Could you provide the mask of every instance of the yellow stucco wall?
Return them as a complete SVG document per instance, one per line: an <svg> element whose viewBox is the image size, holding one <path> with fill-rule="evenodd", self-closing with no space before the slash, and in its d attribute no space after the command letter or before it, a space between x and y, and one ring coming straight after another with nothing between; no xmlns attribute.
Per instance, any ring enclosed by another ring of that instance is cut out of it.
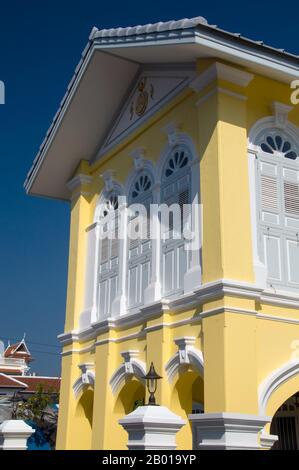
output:
<svg viewBox="0 0 299 470"><path fill-rule="evenodd" d="M125 448L126 435L117 420L132 409L134 401L144 397L144 386L135 378L129 379L114 395L109 382L114 372L122 363L121 351L139 349L139 358L149 365L152 360L157 370L163 377L158 386L157 400L185 419L191 411L192 401L204 401L205 412L228 411L232 412L258 414L258 386L268 375L290 361L293 343L299 336L299 315L296 307L265 304L239 294L206 301L196 308L178 312L162 312L155 317L131 327L113 328L100 334L95 338L65 346L62 364L62 382L57 449L91 448L96 449L110 449ZM245 100L217 91L202 99L209 90L202 90L199 95L191 89L185 90L117 146L92 165L82 161L76 173L92 176L91 184L75 190L72 200L68 290L65 329L66 334L77 329L84 296L84 272L86 249L86 227L92 223L96 205L104 184L100 176L106 170L115 170L114 178L124 185L134 165L128 153L139 147L146 149L145 157L157 164L167 142L167 135L160 130L171 121L180 124L180 130L191 137L200 158L200 187L203 212L202 284L224 279L254 283L247 148L247 137L250 129L257 120L272 115L271 104L274 100L289 104L290 91L287 85L256 75L245 90L226 82L213 83L213 87L217 86L245 96ZM204 380L194 368L185 366L171 384L166 377L165 364L178 351L173 339L190 335L196 338L195 348L203 352L205 365ZM89 387L81 396L76 398L71 387L80 374L78 363L95 362L95 385L93 393ZM267 412L271 417L286 398L299 389L299 379L297 375L278 388L269 400ZM178 449L190 449L192 444L191 427L187 425L177 434ZM289 114L290 121L299 127L298 109ZM218 310L218 314L201 316L202 312ZM93 408L85 404L94 393ZM298 322L287 322L290 318ZM89 418L92 412L92 426ZM83 396L88 391L88 399Z"/></svg>

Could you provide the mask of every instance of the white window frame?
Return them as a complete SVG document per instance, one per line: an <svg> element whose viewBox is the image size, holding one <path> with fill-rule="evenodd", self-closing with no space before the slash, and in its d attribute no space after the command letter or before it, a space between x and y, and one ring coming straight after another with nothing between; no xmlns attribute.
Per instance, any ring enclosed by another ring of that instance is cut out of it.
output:
<svg viewBox="0 0 299 470"><path fill-rule="evenodd" d="M127 280L127 305L128 313L132 309L142 306L144 303L146 291L150 284L152 278L153 260L152 251L153 253L153 240L149 239L145 241L138 239L134 241L128 239L127 244L127 271L128 275ZM144 167L144 166L138 171L134 173L134 178L128 189L128 212L129 210L128 221L133 220L134 219L130 219L130 206L136 204L144 205L150 200L149 204L153 204L153 199L154 177L148 166ZM142 192L134 198L133 193L135 184L143 176L147 176L150 183L150 188L142 194ZM130 297L132 280L131 275L132 269L137 273L135 282L136 288L135 296L137 296L135 301L131 302ZM148 270L148 281L145 288L143 290L143 270L146 266ZM132 251L136 249L136 256L131 257L131 247L133 244ZM150 229L150 225L147 226L148 230ZM151 210L149 206L147 210Z"/></svg>
<svg viewBox="0 0 299 470"><path fill-rule="evenodd" d="M190 169L191 197L191 202L198 205L200 203L200 169L199 158L194 143L188 134L180 132L171 124L162 129L168 133L168 142L161 154L157 167L157 187L159 191L159 204L163 203L162 198L163 173L166 162L175 146L182 146L187 148L190 155L190 160L188 165ZM201 258L202 240L202 213L193 214L199 207L194 205L194 211L192 211L191 224L191 231L198 233L198 244L197 249L190 251L189 267L184 276L184 283L183 288L176 292L173 292L172 296L178 296L186 293L190 293L201 285L202 279L202 262ZM161 292L163 290L162 286L163 280L163 273L160 261L157 263L159 272ZM159 259L161 258L162 244L162 240L160 240L159 247L160 254Z"/></svg>
<svg viewBox="0 0 299 470"><path fill-rule="evenodd" d="M84 309L80 317L80 329L83 329L104 319L99 315L99 280L101 237L101 212L103 207L103 203L108 199L110 194L116 194L120 197L118 211L123 213L119 218L119 230L123 230L126 225L126 206L122 201L123 187L113 180L108 190L104 189L98 198L94 215L94 222L86 230L86 261L85 288ZM126 273L123 272L124 264L124 255L126 247L126 241L124 236L119 241L118 283L116 296L112 303L112 307L106 316L116 316L121 311L125 313L124 284Z"/></svg>
<svg viewBox="0 0 299 470"><path fill-rule="evenodd" d="M168 144L164 148L156 165L140 156L136 160L135 169L129 176L124 188L112 178L107 177L106 187L99 197L96 206L93 223L86 230L87 253L86 259L85 294L84 308L81 315L80 330L105 319L99 316L99 277L100 255L100 215L101 205L111 192L117 192L122 199L118 209L120 213L120 224L119 229L121 236L119 250L119 263L118 274L119 278L117 294L107 315L114 317L137 311L142 307L161 300L161 244L159 214L154 215L151 228L156 234L152 240L151 269L150 282L144 293L143 304L129 310L127 297L128 251L127 226L128 209L126 201L126 197L129 193L132 183L140 169L150 172L153 178L152 200L158 207L161 202L161 180L166 160L175 143L185 145L188 149L191 155L189 166L192 187L191 198L193 202L199 203L200 199L199 190L200 174L199 159L194 145L191 138L187 134L178 133L174 142L170 139ZM198 249L191 251L189 269L184 276L184 287L178 295L191 292L201 285L201 232L199 238ZM192 227L192 230L201 231L201 227Z"/></svg>
<svg viewBox="0 0 299 470"><path fill-rule="evenodd" d="M103 319L112 315L112 306L119 290L120 274L120 241L118 234L120 227L118 203L119 193L111 190L110 194L104 195L102 202L103 207L99 219L99 227L100 237L99 241L98 272L98 313L99 319ZM117 210L108 210L106 215L102 214L104 213L106 202L110 202L110 198L117 199ZM107 258L102 259L102 252L103 244L106 244ZM107 233L107 237L103 237L104 233ZM113 253L116 247L116 253ZM103 299L103 293L104 292L105 296ZM112 234L114 238L110 238Z"/></svg>
<svg viewBox="0 0 299 470"><path fill-rule="evenodd" d="M277 120L275 116L271 116L261 119L255 123L249 133L248 140L248 169L249 179L250 201L251 222L252 232L252 241L253 263L255 278L255 284L260 288L264 290L271 287L268 278L267 268L263 258L263 253L261 253L259 237L260 230L259 217L259 197L257 188L259 183L258 180L258 165L260 161L259 156L262 152L267 158L271 158L272 154L263 152L261 150L259 143L261 135L276 128L278 133L280 132L289 137L293 142L299 143L299 129L287 120L282 124L278 124ZM290 291L287 285L281 285L278 290Z"/></svg>

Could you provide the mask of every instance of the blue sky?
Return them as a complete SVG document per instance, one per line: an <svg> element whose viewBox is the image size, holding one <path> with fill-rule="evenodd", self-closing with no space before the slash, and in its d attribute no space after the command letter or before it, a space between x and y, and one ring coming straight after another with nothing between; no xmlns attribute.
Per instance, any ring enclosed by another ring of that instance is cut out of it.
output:
<svg viewBox="0 0 299 470"><path fill-rule="evenodd" d="M295 40L298 29L298 2L290 2L283 5L253 0L249 2L233 1L191 1L175 2L171 0L155 1L75 1L53 0L33 1L12 0L1 3L0 18L0 79L6 84L6 104L0 106L0 155L1 163L0 206L0 338L15 338L27 333L28 344L35 359L32 369L41 374L58 374L60 369L59 347L56 336L63 331L65 307L69 228L69 207L67 203L26 196L22 187L26 174L62 97L85 45L92 26L103 28L133 25L194 16L204 16L211 23L233 32L240 32L244 35L299 54L299 46Z"/></svg>

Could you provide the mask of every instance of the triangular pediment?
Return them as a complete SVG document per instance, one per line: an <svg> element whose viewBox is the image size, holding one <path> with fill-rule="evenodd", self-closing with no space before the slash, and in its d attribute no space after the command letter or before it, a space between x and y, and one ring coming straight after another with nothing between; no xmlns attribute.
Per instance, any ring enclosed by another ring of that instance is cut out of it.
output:
<svg viewBox="0 0 299 470"><path fill-rule="evenodd" d="M181 69L175 70L150 70L141 72L128 94L128 96L113 124L102 148L101 153L120 141L133 130L159 109L189 84L195 73L194 68Z"/></svg>

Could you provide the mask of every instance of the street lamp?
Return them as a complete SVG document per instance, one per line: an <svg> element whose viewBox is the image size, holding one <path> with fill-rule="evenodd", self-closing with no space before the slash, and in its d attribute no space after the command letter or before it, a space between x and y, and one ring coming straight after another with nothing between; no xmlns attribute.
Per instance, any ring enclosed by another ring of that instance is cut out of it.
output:
<svg viewBox="0 0 299 470"><path fill-rule="evenodd" d="M153 362L151 362L150 368L147 374L143 377L146 381L149 394L149 398L148 405L157 405L156 403L155 394L157 387L157 381L163 377L159 376L155 370Z"/></svg>

